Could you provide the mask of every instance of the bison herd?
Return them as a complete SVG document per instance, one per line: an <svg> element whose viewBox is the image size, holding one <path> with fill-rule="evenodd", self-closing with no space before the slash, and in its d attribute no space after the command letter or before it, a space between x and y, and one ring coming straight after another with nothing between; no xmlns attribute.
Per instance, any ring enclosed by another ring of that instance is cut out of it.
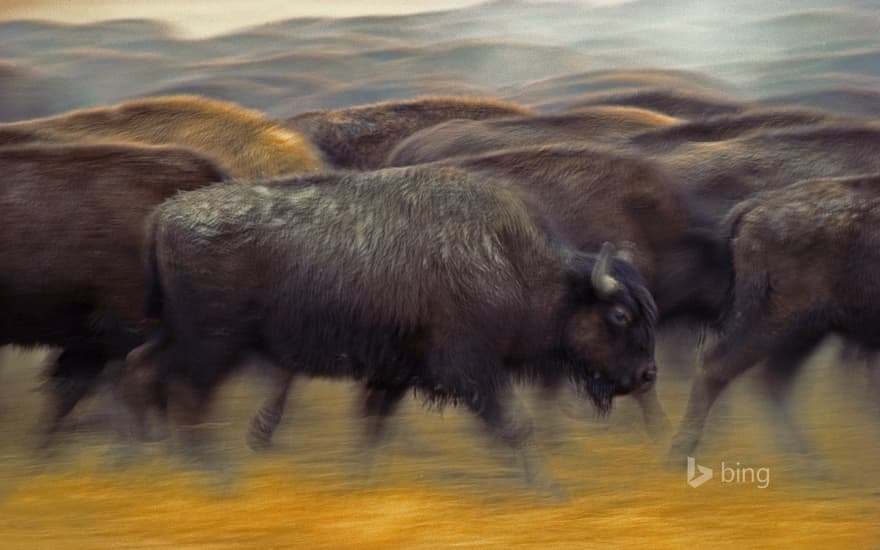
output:
<svg viewBox="0 0 880 550"><path fill-rule="evenodd" d="M461 404L475 415L493 437L518 451L527 441L532 425L511 408L514 382L535 382L552 395L569 383L605 414L617 395L632 395L642 408L649 433L662 441L669 425L656 393L655 332L673 324L712 336L694 353L700 358L683 420L668 453L674 461L696 450L711 405L733 378L762 363L766 390L785 419L785 398L803 360L827 335L836 334L860 349L880 348L880 286L872 266L880 253L880 124L819 111L759 108L717 113L682 108L668 114L611 102L548 115L489 99L429 98L305 113L281 122L225 102L193 96L155 97L0 126L0 312L0 345L53 347L58 351L48 368L49 406L45 443L101 378L111 377L130 414L132 432L145 436L150 413L169 418L190 447L200 446L191 429L205 422L214 392L224 378L255 357L274 365L278 383L254 417L248 440L255 449L269 445L297 376L358 380L373 444L384 434L384 422L411 390L433 404Z"/></svg>

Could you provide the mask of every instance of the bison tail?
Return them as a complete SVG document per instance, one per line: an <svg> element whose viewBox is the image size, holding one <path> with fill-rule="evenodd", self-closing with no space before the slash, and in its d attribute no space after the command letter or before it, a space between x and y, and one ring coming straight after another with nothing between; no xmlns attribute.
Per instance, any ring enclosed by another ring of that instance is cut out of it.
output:
<svg viewBox="0 0 880 550"><path fill-rule="evenodd" d="M147 231L147 235L145 243L145 259L144 263L145 273L145 314L147 318L157 319L161 318L163 307L163 296L158 265L156 232L157 226L155 216L151 216L148 221Z"/></svg>

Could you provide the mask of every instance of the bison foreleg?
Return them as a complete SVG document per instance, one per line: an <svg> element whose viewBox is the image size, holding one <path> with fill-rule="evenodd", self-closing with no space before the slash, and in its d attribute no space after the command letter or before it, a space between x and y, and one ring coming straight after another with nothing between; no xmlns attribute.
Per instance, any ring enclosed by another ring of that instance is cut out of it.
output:
<svg viewBox="0 0 880 550"><path fill-rule="evenodd" d="M249 447L254 451L264 450L270 446L272 437L283 416L289 393L294 383L295 375L293 370L285 369L281 377L275 381L275 390L263 403L252 420L247 440Z"/></svg>
<svg viewBox="0 0 880 550"><path fill-rule="evenodd" d="M671 424L668 417L659 400L655 385L646 390L633 395L642 413L646 428L649 436L655 441L661 441L667 437L671 430Z"/></svg>
<svg viewBox="0 0 880 550"><path fill-rule="evenodd" d="M701 439L707 417L717 398L730 382L764 358L772 330L765 326L756 326L753 331L743 337L741 332L724 336L705 356L700 358L683 419L678 431L674 437L668 458L670 462L676 464L694 453Z"/></svg>
<svg viewBox="0 0 880 550"><path fill-rule="evenodd" d="M387 433L387 425L388 419L396 410L409 387L408 385L378 387L371 385L366 390L364 406L364 415L368 421L366 437L368 446L374 447L382 442Z"/></svg>

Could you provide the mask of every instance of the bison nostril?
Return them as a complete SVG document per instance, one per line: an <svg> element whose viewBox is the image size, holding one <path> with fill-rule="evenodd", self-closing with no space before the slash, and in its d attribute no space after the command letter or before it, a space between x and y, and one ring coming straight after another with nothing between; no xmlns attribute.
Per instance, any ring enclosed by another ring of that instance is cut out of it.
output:
<svg viewBox="0 0 880 550"><path fill-rule="evenodd" d="M649 383L655 381L657 375L656 370L650 369L643 372L642 377L643 382Z"/></svg>

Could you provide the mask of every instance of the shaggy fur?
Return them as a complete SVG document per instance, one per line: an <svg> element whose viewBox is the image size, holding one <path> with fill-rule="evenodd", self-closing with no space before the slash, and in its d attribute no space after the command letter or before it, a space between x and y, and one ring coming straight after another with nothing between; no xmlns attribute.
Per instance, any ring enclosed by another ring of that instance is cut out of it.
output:
<svg viewBox="0 0 880 550"><path fill-rule="evenodd" d="M0 345L49 346L64 348L53 372L60 383L73 383L82 393L110 358L120 359L142 340L145 323L143 311L143 274L141 264L145 219L156 205L179 191L192 189L225 179L227 175L211 161L192 152L178 148L111 145L44 145L0 148L0 217L3 221L0 244ZM82 395L59 396L62 417Z"/></svg>
<svg viewBox="0 0 880 550"><path fill-rule="evenodd" d="M568 374L605 409L614 394L637 390L653 375L653 329L656 308L637 271L623 260L611 260L610 273L620 284L611 294L598 294L591 282L596 257L582 254L555 240L546 222L514 194L453 169L435 167L360 173L338 173L273 182L271 186L226 185L188 193L165 203L153 218L148 266L153 312L161 312L164 334L130 355L131 372L141 372L155 363L158 384L192 397L186 420L198 423L213 389L247 352L258 352L287 370L314 376L355 378L387 395L379 414L388 415L407 388L415 388L430 401L466 403L499 437L520 443L521 437L510 432L505 404L512 377L535 379ZM612 323L611 312L623 309L632 321L624 325Z"/></svg>
<svg viewBox="0 0 880 550"><path fill-rule="evenodd" d="M695 208L687 194L675 186L656 163L594 146L561 144L550 146L513 149L454 159L440 163L465 169L527 197L531 204L538 204L548 218L553 220L561 234L578 250L596 250L605 241L617 242L630 241L636 245L635 264L644 277L658 305L661 319L684 317L701 322L716 320L721 310L729 277L729 263L714 225Z"/></svg>
<svg viewBox="0 0 880 550"><path fill-rule="evenodd" d="M538 204L566 238L579 250L594 250L604 241L620 242L629 241L636 245L635 264L643 275L658 305L661 321L683 320L700 324L717 320L723 304L729 279L730 263L713 224L696 209L685 193L672 182L655 163L598 147L582 145L556 145L506 150L469 157L462 157L445 162L492 179ZM670 425L653 388L636 396L650 434L654 438L664 437ZM559 391L559 382L545 386L545 397L550 398Z"/></svg>
<svg viewBox="0 0 880 550"><path fill-rule="evenodd" d="M127 101L114 106L79 110L56 116L0 126L0 136L13 130L31 132L35 141L52 142L104 142L161 145L176 145L188 148L216 160L231 176L245 178L271 177L319 170L320 164L317 153L302 135L273 123L258 112L242 108L236 104L195 96L168 96Z"/></svg>
<svg viewBox="0 0 880 550"><path fill-rule="evenodd" d="M765 362L765 379L768 391L775 403L783 404L791 382L805 358L825 336L833 333L871 349L880 348L880 336L876 329L880 321L880 280L876 276L880 260L880 175L802 181L780 190L762 192L732 210L725 223L734 261L734 276L728 308L720 326L718 341L708 349L694 385L686 414L673 448L676 458L692 453L698 444L706 416L718 395L730 381L760 362ZM779 417L787 418L787 412L781 409Z"/></svg>
<svg viewBox="0 0 880 550"><path fill-rule="evenodd" d="M675 118L636 108L600 106L559 114L548 114L486 120L481 121L453 120L419 131L400 143L389 156L386 166L404 166L430 162L465 155L470 155L512 147L544 145L561 142L584 141L619 143L626 138L651 129L667 126L676 122Z"/></svg>
<svg viewBox="0 0 880 550"><path fill-rule="evenodd" d="M429 97L403 101L392 101L337 110L308 112L288 119L285 125L307 136L320 150L326 164L339 168L374 169L382 167L391 150L404 139L419 130L453 119L479 120L529 114L529 110L521 106L483 98L458 98Z"/></svg>
<svg viewBox="0 0 880 550"><path fill-rule="evenodd" d="M671 176L692 193L709 212L720 217L727 213L734 205L760 191L781 188L800 180L880 172L880 125L828 123L827 124L764 132L724 141L692 144L680 147L669 154L657 157L669 168Z"/></svg>

